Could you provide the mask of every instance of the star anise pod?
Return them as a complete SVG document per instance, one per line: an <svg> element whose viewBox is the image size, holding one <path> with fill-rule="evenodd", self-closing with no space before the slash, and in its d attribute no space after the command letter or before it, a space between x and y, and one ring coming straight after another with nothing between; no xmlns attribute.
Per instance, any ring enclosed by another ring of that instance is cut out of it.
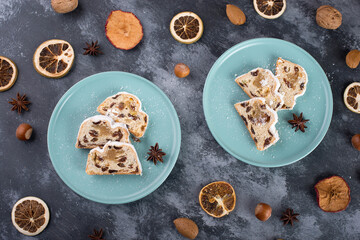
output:
<svg viewBox="0 0 360 240"><path fill-rule="evenodd" d="M92 240L104 240L106 239L102 238L103 233L103 229L101 228L98 232L95 228L94 231L93 229L94 233L93 235L88 235L88 237Z"/></svg>
<svg viewBox="0 0 360 240"><path fill-rule="evenodd" d="M284 225L288 225L286 224L290 223L292 227L294 222L295 221L300 221L296 218L301 214L295 213L294 213L293 209L289 208L288 207L284 213L283 213L281 218L280 220L284 222Z"/></svg>
<svg viewBox="0 0 360 240"><path fill-rule="evenodd" d="M104 54L99 50L100 46L98 45L98 41L94 42L96 43L93 42L90 44L86 42L87 47L86 48L82 48L86 51L82 54L84 55L88 55L97 56L99 54Z"/></svg>
<svg viewBox="0 0 360 240"><path fill-rule="evenodd" d="M159 146L157 142L155 145L156 146L151 146L149 150L150 152L146 153L150 156L146 159L149 161L153 161L153 162L156 166L157 162L158 161L159 161L163 163L163 156L164 156L167 154L161 150L163 149L159 149Z"/></svg>
<svg viewBox="0 0 360 240"><path fill-rule="evenodd" d="M11 97L12 101L7 102L13 105L11 109L11 111L13 111L17 110L18 114L21 114L23 108L26 112L27 111L29 110L27 106L25 106L31 103L31 102L26 100L26 95L25 93L22 97L18 92L17 95L16 99L12 98Z"/></svg>
<svg viewBox="0 0 360 240"><path fill-rule="evenodd" d="M304 119L303 117L303 113L301 113L299 117L295 114L293 114L293 120L289 120L288 123L292 124L292 128L295 128L296 127L295 131L296 133L299 129L303 132L305 132L305 128L307 128L308 127L304 124L309 121L308 119Z"/></svg>

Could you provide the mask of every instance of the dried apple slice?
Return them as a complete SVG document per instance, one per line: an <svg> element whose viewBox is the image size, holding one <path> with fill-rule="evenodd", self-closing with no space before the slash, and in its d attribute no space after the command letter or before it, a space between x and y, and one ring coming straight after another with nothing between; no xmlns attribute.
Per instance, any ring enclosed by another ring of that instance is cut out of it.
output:
<svg viewBox="0 0 360 240"><path fill-rule="evenodd" d="M111 12L107 20L105 27L107 37L111 44L117 48L125 50L129 50L133 48L138 45L138 43L142 40L143 34L143 29L140 21L133 13L129 12L125 12L120 10L116 10Z"/></svg>
<svg viewBox="0 0 360 240"><path fill-rule="evenodd" d="M338 176L332 176L332 177L324 179L320 181L315 185L315 189L317 194L317 199L319 206L323 211L328 212L338 212L342 211L346 209L350 201L350 189L348 185L344 179Z"/></svg>

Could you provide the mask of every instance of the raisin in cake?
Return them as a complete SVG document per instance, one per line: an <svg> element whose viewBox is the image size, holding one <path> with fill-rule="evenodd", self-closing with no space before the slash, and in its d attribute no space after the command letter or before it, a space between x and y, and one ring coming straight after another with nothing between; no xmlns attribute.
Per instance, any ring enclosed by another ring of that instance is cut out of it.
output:
<svg viewBox="0 0 360 240"><path fill-rule="evenodd" d="M142 111L141 107L141 103L139 99L134 95L129 93L124 92L120 92L115 95L111 96L106 99L98 106L97 111L104 115L106 114L114 119L114 121L126 124L129 130L135 137L139 138L143 136L146 130L148 123L148 115Z"/></svg>
<svg viewBox="0 0 360 240"><path fill-rule="evenodd" d="M279 81L273 74L270 70L261 68L257 68L247 73L240 76L235 79L236 83L241 87L250 98L257 97L262 97L266 99L266 103L274 110L276 111L282 107L283 103L283 96L278 92L280 85Z"/></svg>
<svg viewBox="0 0 360 240"><path fill-rule="evenodd" d="M103 146L109 141L117 141L121 142L130 143L129 138L129 133L127 129L125 124L119 123L115 123L111 117L100 115L98 115L85 119L81 125L79 130L76 144L76 148L88 148L86 149L94 148L99 146Z"/></svg>
<svg viewBox="0 0 360 240"><path fill-rule="evenodd" d="M142 171L141 164L139 160L135 149L132 145L128 143L114 142L107 142L102 149L98 147L99 148L92 149L88 155L88 157L86 169L86 173L90 175L98 175L121 174L132 174L141 175Z"/></svg>
<svg viewBox="0 0 360 240"><path fill-rule="evenodd" d="M305 93L308 80L307 74L305 70L299 65L283 59L282 58L278 58L276 66L276 76L280 82L280 87L279 91L284 97L284 103L281 109L293 109L296 103L296 98L303 95Z"/></svg>
<svg viewBox="0 0 360 240"><path fill-rule="evenodd" d="M266 100L263 98L253 98L249 100L237 103L234 105L239 114L243 120L251 136L255 143L258 150L262 151L268 148L276 143L279 139L278 133L275 127L276 122L277 124L278 118L277 113L266 104Z"/></svg>

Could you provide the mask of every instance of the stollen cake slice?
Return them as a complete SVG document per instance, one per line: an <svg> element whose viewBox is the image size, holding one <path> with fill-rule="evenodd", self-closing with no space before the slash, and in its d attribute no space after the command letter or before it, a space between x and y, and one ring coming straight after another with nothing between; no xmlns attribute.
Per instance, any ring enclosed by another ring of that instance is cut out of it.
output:
<svg viewBox="0 0 360 240"><path fill-rule="evenodd" d="M262 151L268 148L276 143L279 139L278 133L275 127L275 125L278 121L277 113L266 104L266 99L258 97L257 98L253 98L247 101L239 102L234 105L239 114L243 120L258 150Z"/></svg>
<svg viewBox="0 0 360 240"><path fill-rule="evenodd" d="M105 145L109 141L116 141L121 142L130 143L129 136L130 135L125 124L119 123L114 122L113 119L107 116L99 115L94 116L84 120L81 125L77 137L76 148L84 148L89 149Z"/></svg>
<svg viewBox="0 0 360 240"><path fill-rule="evenodd" d="M267 69L257 68L247 73L240 76L235 79L236 83L241 87L250 98L257 97L261 97L265 98L266 102L272 109L276 111L282 107L283 103L283 96L279 92L280 84L279 80L275 77L271 71Z"/></svg>
<svg viewBox="0 0 360 240"><path fill-rule="evenodd" d="M135 149L132 145L128 143L114 142L107 142L102 149L100 147L92 149L89 153L87 163L86 169L86 173L90 175L99 175L122 174L128 174L140 175L142 174L142 170L140 161L139 161L137 153Z"/></svg>
<svg viewBox="0 0 360 240"><path fill-rule="evenodd" d="M141 102L138 97L132 94L125 92L120 92L115 95L111 96L107 98L98 106L97 111L102 114L110 116L114 121L126 124L129 130L134 136L138 138L142 137L145 133L148 123L148 115L142 111Z"/></svg>
<svg viewBox="0 0 360 240"><path fill-rule="evenodd" d="M293 109L296 103L296 98L303 95L305 93L308 80L307 74L303 67L299 65L283 59L279 57L276 64L276 76L280 82L280 87L279 91L284 97L284 103L281 109Z"/></svg>

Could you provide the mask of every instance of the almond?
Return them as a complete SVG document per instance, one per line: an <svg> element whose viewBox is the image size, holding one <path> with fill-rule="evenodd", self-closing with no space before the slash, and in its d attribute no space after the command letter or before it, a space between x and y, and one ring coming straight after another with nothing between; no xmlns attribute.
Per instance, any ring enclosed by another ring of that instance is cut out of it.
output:
<svg viewBox="0 0 360 240"><path fill-rule="evenodd" d="M327 5L322 5L324 6L320 6L317 10L316 17L316 21L319 26L324 28L327 29L337 29L342 23L342 14L336 9L331 6Z"/></svg>
<svg viewBox="0 0 360 240"><path fill-rule="evenodd" d="M227 4L226 7L226 12L228 19L229 17L230 22L234 24L235 25L241 25L245 23L246 21L246 17L242 10L236 6L231 4Z"/></svg>
<svg viewBox="0 0 360 240"><path fill-rule="evenodd" d="M360 51L355 49L356 50L352 50L347 54L346 59L346 63L349 67L353 69L358 67L358 66L360 62Z"/></svg>
<svg viewBox="0 0 360 240"><path fill-rule="evenodd" d="M178 218L173 221L175 225L176 228L181 235L189 239L195 239L199 232L198 227L195 222L190 219L186 218Z"/></svg>

